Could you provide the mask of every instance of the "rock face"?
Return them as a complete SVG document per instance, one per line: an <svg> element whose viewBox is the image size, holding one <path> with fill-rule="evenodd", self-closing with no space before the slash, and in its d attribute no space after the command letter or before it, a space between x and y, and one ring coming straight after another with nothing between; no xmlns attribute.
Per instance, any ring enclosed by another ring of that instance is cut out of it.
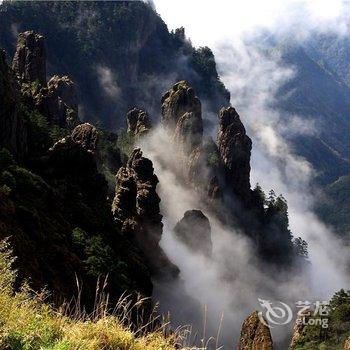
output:
<svg viewBox="0 0 350 350"><path fill-rule="evenodd" d="M63 128L72 128L79 123L78 114L77 94L75 85L69 77L65 76L62 77L54 76L50 80L47 86L42 88L34 97L34 102L40 113L44 115L51 124L56 124Z"/></svg>
<svg viewBox="0 0 350 350"><path fill-rule="evenodd" d="M204 215L202 211L198 210L190 210L185 212L184 217L175 225L174 231L177 237L192 250L196 252L200 252L206 256L211 256L212 254L211 227L208 218Z"/></svg>
<svg viewBox="0 0 350 350"><path fill-rule="evenodd" d="M242 326L240 338L237 350L273 350L273 345L270 330L267 326L260 322L257 310L245 320Z"/></svg>
<svg viewBox="0 0 350 350"><path fill-rule="evenodd" d="M181 166L184 180L193 186L205 199L211 201L221 198L220 182L219 177L221 163L220 156L217 146L211 138L207 137L203 137L203 124L201 112L201 104L193 89L189 85L186 81L180 81L173 86L170 90L166 92L162 98L162 123L171 136L175 146L182 157L182 162Z"/></svg>
<svg viewBox="0 0 350 350"><path fill-rule="evenodd" d="M92 125L88 123L84 123L77 126L76 126L72 132L71 137L73 141L82 145L82 147L90 152L94 153L97 149L99 137L97 129Z"/></svg>
<svg viewBox="0 0 350 350"><path fill-rule="evenodd" d="M252 146L251 140L247 135L244 127L236 110L233 107L221 108L219 115L218 146L222 160L226 168L226 180L232 187L234 193L242 197L246 197L249 196L250 186L250 158Z"/></svg>
<svg viewBox="0 0 350 350"><path fill-rule="evenodd" d="M44 37L31 31L27 31L19 34L16 50L13 60L12 68L21 81L26 82L33 82L37 81L40 85L45 86L46 84L46 57Z"/></svg>
<svg viewBox="0 0 350 350"><path fill-rule="evenodd" d="M128 112L126 117L127 121L127 132L133 135L134 136L140 136L147 133L151 128L151 122L149 117L146 111L142 110L143 109L134 108Z"/></svg>
<svg viewBox="0 0 350 350"><path fill-rule="evenodd" d="M48 87L50 91L55 91L58 97L70 108L77 112L78 110L78 101L77 90L74 82L67 76L61 76L55 75L48 81Z"/></svg>
<svg viewBox="0 0 350 350"><path fill-rule="evenodd" d="M47 84L46 81L46 59L44 37L32 31L28 31L19 34L16 50L13 60L13 69L22 85L22 91L28 103L32 105L52 124L57 125L63 128L73 128L79 123L78 114L78 102L76 86L68 76L53 76Z"/></svg>
<svg viewBox="0 0 350 350"><path fill-rule="evenodd" d="M203 193L209 201L217 200L222 198L221 184L220 183L219 178L222 171L222 166L219 152L217 146L211 138L204 138L202 143L200 146L193 150L188 159L188 176L189 180L199 192Z"/></svg>
<svg viewBox="0 0 350 350"><path fill-rule="evenodd" d="M304 316L301 316L306 319L306 322L300 322L300 319L301 317L298 317L293 328L292 340L291 342L290 349L294 349L297 344L302 337L303 337L307 322L310 317L310 314L306 311Z"/></svg>
<svg viewBox="0 0 350 350"><path fill-rule="evenodd" d="M0 147L5 147L12 153L19 158L21 158L25 155L27 147L27 135L23 120L21 118L19 108L19 96L18 87L11 70L6 63L5 52L0 49L0 125Z"/></svg>
<svg viewBox="0 0 350 350"><path fill-rule="evenodd" d="M171 89L164 94L161 101L162 103L162 123L173 135L175 143L179 145L185 154L189 154L197 147L201 144L203 132L203 125L201 113L201 104L192 87L185 81L180 81L174 85Z"/></svg>
<svg viewBox="0 0 350 350"><path fill-rule="evenodd" d="M112 212L116 222L120 228L123 234L130 236L143 252L153 273L160 276L177 276L179 269L170 262L159 245L163 229L162 218L159 205L160 199L156 191L156 187L158 183L158 179L154 172L153 165L151 161L143 156L140 149L135 149L132 153L126 166L119 169L116 178L116 186L115 195L112 206Z"/></svg>

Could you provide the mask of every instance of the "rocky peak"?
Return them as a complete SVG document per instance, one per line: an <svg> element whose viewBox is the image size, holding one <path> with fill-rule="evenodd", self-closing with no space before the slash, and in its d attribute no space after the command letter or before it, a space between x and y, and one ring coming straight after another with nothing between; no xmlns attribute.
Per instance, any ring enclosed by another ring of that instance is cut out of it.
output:
<svg viewBox="0 0 350 350"><path fill-rule="evenodd" d="M6 62L5 52L0 48L0 128L0 147L5 147L12 153L19 158L23 157L25 155L27 148L27 135L23 120L21 118L19 108L19 94L18 87L12 72Z"/></svg>
<svg viewBox="0 0 350 350"><path fill-rule="evenodd" d="M188 174L189 180L199 192L204 194L208 200L216 200L222 197L222 193L219 182L219 176L222 171L222 167L219 150L214 141L209 137L204 137L201 145L194 150L193 150L188 159Z"/></svg>
<svg viewBox="0 0 350 350"><path fill-rule="evenodd" d="M148 132L151 128L151 122L149 117L146 111L142 110L143 109L134 108L128 112L126 117L127 121L127 132L134 136L139 136L144 134Z"/></svg>
<svg viewBox="0 0 350 350"><path fill-rule="evenodd" d="M57 95L68 107L77 112L78 110L78 102L77 89L75 83L67 76L61 76L55 75L48 81L48 88L50 91L54 91Z"/></svg>
<svg viewBox="0 0 350 350"><path fill-rule="evenodd" d="M226 168L226 180L231 185L234 192L242 197L247 196L250 190L250 160L252 145L251 139L247 135L244 127L236 110L232 107L222 108L219 113L218 147L223 162Z"/></svg>
<svg viewBox="0 0 350 350"><path fill-rule="evenodd" d="M201 113L201 104L192 87L185 81L180 81L174 85L171 89L164 94L161 101L162 103L162 115L161 122L172 135L173 133L175 143L179 145L186 155L188 154L194 149L201 144L203 132L203 123Z"/></svg>
<svg viewBox="0 0 350 350"><path fill-rule="evenodd" d="M71 137L72 138L74 142L81 144L83 148L90 152L94 153L97 149L99 138L99 134L96 128L92 125L88 123L84 123L84 124L77 125L72 132Z"/></svg>
<svg viewBox="0 0 350 350"><path fill-rule="evenodd" d="M208 218L204 215L202 211L198 210L189 210L185 212L184 216L176 225L174 229L175 235L186 245L192 250L196 252L200 252L206 256L211 256L212 254L211 227Z"/></svg>
<svg viewBox="0 0 350 350"><path fill-rule="evenodd" d="M79 123L78 112L77 94L75 85L69 77L65 76L61 77L55 76L50 79L47 87L42 88L34 97L33 95L34 102L40 113L44 115L50 123L56 124L63 128L72 128Z"/></svg>
<svg viewBox="0 0 350 350"><path fill-rule="evenodd" d="M116 176L116 183L115 196L112 205L112 212L116 222L125 235L129 235L143 252L148 262L149 267L154 274L160 276L176 276L179 272L178 268L171 263L159 245L163 229L162 216L160 213L160 199L156 191L156 187L158 183L158 179L154 172L152 161L144 157L140 149L135 149L132 153L125 167L120 168Z"/></svg>
<svg viewBox="0 0 350 350"><path fill-rule="evenodd" d="M46 86L46 55L44 37L32 31L25 31L27 32L20 33L18 37L16 51L13 59L12 68L21 81L28 82L38 82L42 86Z"/></svg>
<svg viewBox="0 0 350 350"><path fill-rule="evenodd" d="M254 311L243 323L239 343L237 349L240 350L273 350L273 344L269 327L262 323L259 318L257 311Z"/></svg>

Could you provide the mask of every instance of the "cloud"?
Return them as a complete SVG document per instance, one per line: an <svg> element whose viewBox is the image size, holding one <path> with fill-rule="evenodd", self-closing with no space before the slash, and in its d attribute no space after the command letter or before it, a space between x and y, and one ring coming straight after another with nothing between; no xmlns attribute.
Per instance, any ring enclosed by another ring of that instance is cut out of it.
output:
<svg viewBox="0 0 350 350"><path fill-rule="evenodd" d="M155 0L156 9L171 29L184 26L188 36L195 45L209 45L213 49L221 78L231 93L231 101L240 114L249 135L253 139L251 183L259 182L266 191L272 188L288 200L290 225L295 236L301 236L309 242L310 268L304 275L291 277L289 281L282 281L276 276L275 280L252 264L249 244L237 230L224 228L211 217L213 225L214 261L208 262L191 254L174 239L171 228L182 216L185 210L200 207L200 201L193 193L179 184L174 173L164 165L172 152L167 153L163 142L153 140L145 149L154 162L160 182L165 222L165 231L162 244L166 252L182 270L185 289L203 305L208 305L213 323L217 322L221 311L225 311L227 324L237 333L243 319L257 306L256 301L259 296L287 301L327 299L337 290L350 284L346 270L348 253L329 227L322 223L313 212L315 198L312 182L316 172L307 161L293 153L288 136L303 134L317 134L316 122L296 115L288 115L274 107L279 88L295 75L295 67L282 66L279 55L270 55L260 50L252 38L263 29L278 37L292 37L294 41L302 42L314 31L331 31L343 35L348 31L349 3L339 0L260 0L201 2L180 0L175 2ZM231 283L224 283L220 276L229 268L233 277ZM169 295L162 298L163 302L171 304ZM306 275L309 283L304 283ZM184 318L181 322L190 322ZM159 155L160 148L164 155Z"/></svg>
<svg viewBox="0 0 350 350"><path fill-rule="evenodd" d="M99 83L104 92L109 98L114 99L119 99L121 96L121 90L118 85L117 80L113 71L109 68L105 66L101 65L99 65L96 69L98 80Z"/></svg>
<svg viewBox="0 0 350 350"><path fill-rule="evenodd" d="M350 11L350 4L344 0L268 0L264 1L256 0L220 0L213 2L201 2L182 0L174 1L154 0L155 8L172 30L183 25L188 35L194 44L202 46L207 45L214 47L219 41L223 42L236 38L260 28L266 29L275 33L293 32L301 37L312 29L337 31L344 33L347 29L347 21Z"/></svg>

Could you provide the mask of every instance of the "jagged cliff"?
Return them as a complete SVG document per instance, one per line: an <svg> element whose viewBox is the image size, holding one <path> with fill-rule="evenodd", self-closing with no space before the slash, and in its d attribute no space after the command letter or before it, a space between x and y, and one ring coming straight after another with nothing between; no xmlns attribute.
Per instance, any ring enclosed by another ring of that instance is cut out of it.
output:
<svg viewBox="0 0 350 350"><path fill-rule="evenodd" d="M89 123L78 125L77 110L78 103L75 85L68 76L54 76L46 83L45 45L43 36L30 31L19 35L16 52L13 62L13 71L7 64L2 50L0 57L0 104L5 107L0 113L1 133L0 168L0 209L1 240L9 236L17 259L16 263L19 273L19 279L29 279L32 288L38 290L46 286L51 292L53 300L71 299L77 292L77 278L82 286L82 301L88 306L93 304L97 279L108 275L107 291L114 301L125 291L151 296L152 288L150 266L141 250L135 246L131 239L124 237L114 222L110 209L109 190L103 171L115 172L119 162L116 148L117 136L99 131Z"/></svg>
<svg viewBox="0 0 350 350"><path fill-rule="evenodd" d="M195 189L203 201L203 208L210 211L224 224L235 227L239 226L244 233L252 239L259 256L264 260L281 265L287 264L291 266L293 261L298 259L292 240L292 236L288 226L287 206L283 197L274 198L267 203L262 192L251 189L250 180L250 160L252 145L251 139L247 135L243 124L239 116L233 107L222 108L219 112L219 125L216 143L208 136L203 133L203 125L201 103L194 90L187 81L180 81L164 94L161 100L162 104L162 112L161 123L174 147L174 168L185 185Z"/></svg>
<svg viewBox="0 0 350 350"><path fill-rule="evenodd" d="M153 273L158 276L165 277L176 277L179 272L178 268L171 263L159 245L162 233L163 225L159 207L160 199L156 191L158 180L157 176L153 173L153 166L151 161L143 156L140 149L135 149L132 153L126 166L119 169L116 179L116 186L115 195L112 206L112 212L115 219L123 234L130 237L144 253Z"/></svg>

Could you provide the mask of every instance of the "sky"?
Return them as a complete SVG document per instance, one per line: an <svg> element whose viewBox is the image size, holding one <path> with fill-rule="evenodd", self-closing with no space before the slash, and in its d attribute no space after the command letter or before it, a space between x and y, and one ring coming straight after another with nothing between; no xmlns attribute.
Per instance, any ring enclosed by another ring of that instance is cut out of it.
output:
<svg viewBox="0 0 350 350"><path fill-rule="evenodd" d="M350 10L349 2L341 0L236 0L199 1L191 0L152 0L156 10L171 30L184 26L186 35L195 47L209 46L213 51L221 79L230 92L232 105L237 109L253 143L251 163L251 183L253 187L258 182L267 193L272 188L288 200L290 227L296 237L300 236L308 242L311 265L310 281L312 297L321 300L329 299L334 292L349 285L348 273L342 270L348 258L348 253L332 232L313 212L314 198L311 186L314 174L312 167L306 160L294 154L284 137L286 131L293 134L318 132L314 128L318 121L306 121L301 116L291 115L285 119L281 118L281 112L270 107L276 98L278 89L295 74L294 67L284 67L277 57L267 57L247 41L255 33L263 29L282 39L289 38L301 43L315 32L335 32L340 35L347 35ZM240 251L249 254L249 250L241 247L226 254L221 251L218 256L234 256L233 262L211 266L209 270L203 262L194 262L192 255L180 250L166 229L161 242L168 256L180 267L188 291L205 291L200 300L216 310L233 310L229 324L239 324L249 308L255 308L261 285L274 286L282 300L308 297L299 280L292 280L286 284L279 284L272 281L258 281L261 277L255 268L245 263L246 256L240 256ZM172 174L164 173L155 160L160 157L158 153L153 159L161 183L163 203L167 210L165 217L165 228L172 215L175 221L181 217L178 207L179 203L188 203L188 209L194 208L193 197L185 199L188 193L180 188L173 189L175 181ZM239 276L228 290L222 287L219 297L216 289L211 296L211 286L219 284L218 276L226 264ZM239 235L234 232L227 232L216 226L212 232L215 246L236 247ZM172 193L184 193L180 200L176 197L172 203ZM247 284L244 275L251 276ZM243 295L239 295L238 291L244 291ZM157 140L155 149L159 150ZM205 266L202 272L199 266ZM246 306L243 310L238 305ZM217 305L218 298L222 304Z"/></svg>
<svg viewBox="0 0 350 350"><path fill-rule="evenodd" d="M277 36L292 38L301 43L314 32L335 32L341 35L346 35L348 30L350 2L342 0L232 0L200 1L179 0L175 1L153 0L156 10L171 30L183 26L187 36L194 46L208 46L213 50L220 76L225 85L231 91L231 102L238 111L253 141L251 181L253 187L258 181L266 192L272 188L288 200L291 230L297 236L301 236L309 242L309 250L313 268L313 280L315 291L319 291L322 297L329 297L333 292L346 284L348 280L339 268L343 263L342 247L337 241L331 229L318 219L313 212L314 197L310 185L314 175L311 165L304 159L294 154L283 135L287 129L289 133L317 132L310 123L295 115L291 115L286 125L281 116L281 112L271 107L279 87L294 75L294 67L286 67L281 65L278 59L264 56L256 48L246 44L246 39L255 32L262 29L267 30ZM330 251L339 251L338 256L329 256Z"/></svg>
<svg viewBox="0 0 350 350"><path fill-rule="evenodd" d="M185 0L170 1L166 0L153 0L157 11L171 30L184 25L187 34L195 46L215 45L219 42L236 37L260 27L267 28L274 31L295 30L299 31L317 27L324 30L329 29L345 32L347 28L343 17L349 13L349 2L341 0L242 0L191 1Z"/></svg>

